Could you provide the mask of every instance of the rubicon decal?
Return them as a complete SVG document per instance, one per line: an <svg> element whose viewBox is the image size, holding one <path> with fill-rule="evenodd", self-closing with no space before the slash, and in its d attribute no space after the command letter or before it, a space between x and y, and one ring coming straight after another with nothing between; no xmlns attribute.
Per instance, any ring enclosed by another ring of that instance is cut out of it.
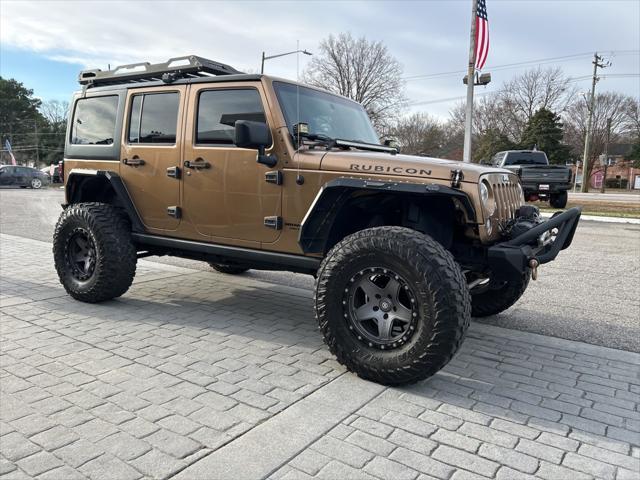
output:
<svg viewBox="0 0 640 480"><path fill-rule="evenodd" d="M431 170L419 168L405 168L400 166L380 165L370 165L350 164L350 170L362 172L391 173L406 175L417 175L421 176L426 175L431 175Z"/></svg>

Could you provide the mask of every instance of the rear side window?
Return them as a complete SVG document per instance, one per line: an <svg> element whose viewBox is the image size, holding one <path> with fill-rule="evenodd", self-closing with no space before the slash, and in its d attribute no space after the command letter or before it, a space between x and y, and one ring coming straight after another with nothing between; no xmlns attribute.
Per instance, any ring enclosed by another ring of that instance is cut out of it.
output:
<svg viewBox="0 0 640 480"><path fill-rule="evenodd" d="M199 95L196 140L197 144L233 144L235 124L236 120L247 120L261 122L266 122L265 116L259 93L254 89L240 89L236 90L218 90L204 91Z"/></svg>
<svg viewBox="0 0 640 480"><path fill-rule="evenodd" d="M179 92L169 92L168 93L144 94L134 96L132 102L129 126L128 139L129 143L162 144L176 144L177 123L179 106Z"/></svg>
<svg viewBox="0 0 640 480"><path fill-rule="evenodd" d="M71 131L71 143L85 145L110 145L114 143L116 120L116 116L118 105L118 96L114 96L92 97L80 99L76 102Z"/></svg>

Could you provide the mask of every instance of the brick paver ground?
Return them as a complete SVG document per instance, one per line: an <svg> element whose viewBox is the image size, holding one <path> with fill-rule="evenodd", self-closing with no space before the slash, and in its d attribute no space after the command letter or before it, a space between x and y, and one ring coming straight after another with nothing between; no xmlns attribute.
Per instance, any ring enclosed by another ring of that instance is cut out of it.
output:
<svg viewBox="0 0 640 480"><path fill-rule="evenodd" d="M251 280L141 261L133 288L121 299L93 306L71 300L59 285L53 269L49 244L1 234L0 265L0 477L51 479L226 478L325 479L459 479L463 478L636 479L640 478L640 355L616 350L473 323L464 346L449 366L429 380L406 388L387 388L357 379L337 364L324 345L313 318L310 292Z"/></svg>

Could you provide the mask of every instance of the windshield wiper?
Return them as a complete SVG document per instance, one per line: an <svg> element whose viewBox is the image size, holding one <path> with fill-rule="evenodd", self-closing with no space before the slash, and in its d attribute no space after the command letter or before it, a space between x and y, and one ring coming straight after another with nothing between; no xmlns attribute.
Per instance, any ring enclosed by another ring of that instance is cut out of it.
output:
<svg viewBox="0 0 640 480"><path fill-rule="evenodd" d="M383 145L369 143L360 141L337 139L335 140L336 145L340 147L348 147L368 151L373 151L389 153L394 155L398 153L398 149L394 147L391 147Z"/></svg>
<svg viewBox="0 0 640 480"><path fill-rule="evenodd" d="M384 152L386 153L397 154L398 150L395 148L377 144L374 144L358 140L351 140L336 138L332 138L326 135L317 133L310 133L303 136L304 139L314 142L311 146L312 148L318 145L322 145L326 147L327 150L337 147L344 149L348 149L352 148L360 150Z"/></svg>

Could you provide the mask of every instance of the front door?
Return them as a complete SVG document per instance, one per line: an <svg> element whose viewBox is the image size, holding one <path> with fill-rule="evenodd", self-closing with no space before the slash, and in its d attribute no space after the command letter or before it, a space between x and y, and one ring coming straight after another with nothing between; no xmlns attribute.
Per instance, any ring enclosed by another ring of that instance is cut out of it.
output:
<svg viewBox="0 0 640 480"><path fill-rule="evenodd" d="M265 173L272 170L257 162L257 150L237 148L234 144L234 125L237 120L249 120L269 123L270 117L265 114L265 100L260 83L256 82L240 87L221 84L214 86L192 84L190 92L185 139L183 194L184 220L190 222L200 235L206 236L215 242L258 246L262 243L273 243L280 234L276 222L274 227L265 226L265 217L275 221L281 214L281 186L265 181Z"/></svg>
<svg viewBox="0 0 640 480"><path fill-rule="evenodd" d="M122 143L120 172L129 193L145 227L152 233L164 233L176 230L181 220L179 207L180 189L179 175L174 175L180 165L182 148L182 115L186 92L186 86L176 86L168 90L164 87L159 88L131 89L128 93Z"/></svg>

